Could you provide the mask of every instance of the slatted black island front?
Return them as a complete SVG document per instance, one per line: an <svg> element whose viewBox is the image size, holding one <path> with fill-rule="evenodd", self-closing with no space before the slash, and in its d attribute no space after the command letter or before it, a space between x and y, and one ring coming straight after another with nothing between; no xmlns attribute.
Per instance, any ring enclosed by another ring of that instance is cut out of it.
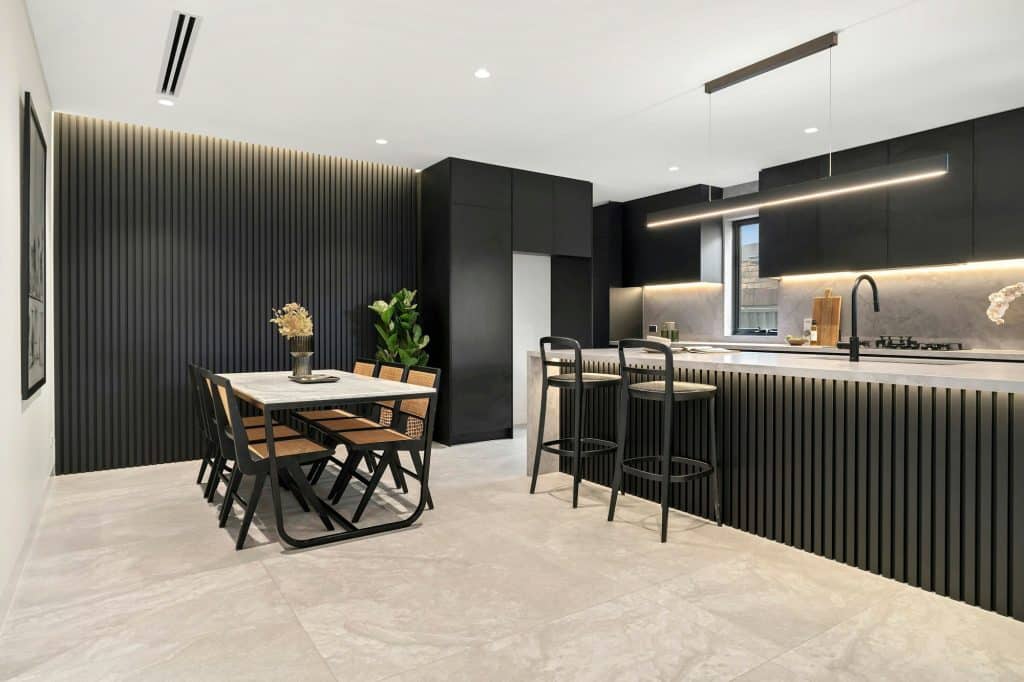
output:
<svg viewBox="0 0 1024 682"><path fill-rule="evenodd" d="M723 493L723 522L731 526L1024 621L1024 408L1015 397L1024 393L1024 364L954 360L864 360L855 364L840 356L805 356L781 353L735 352L721 355L675 354L676 377L718 387L716 424ZM656 454L662 420L657 404L633 401L630 412L626 455ZM614 440L617 409L616 387L594 390L585 405L584 434ZM704 458L708 440L702 408L677 406L674 440L678 453ZM672 507L711 518L708 480L673 486ZM527 466L531 467L540 397L540 361L534 352L529 360ZM572 411L549 394L546 439L572 433ZM584 371L618 373L617 350L584 350ZM607 486L612 480L613 458L604 456L586 465L583 478ZM655 500L655 482L626 479L626 492ZM660 367L661 356L639 354L635 360ZM546 455L541 471L557 470L557 458Z"/></svg>

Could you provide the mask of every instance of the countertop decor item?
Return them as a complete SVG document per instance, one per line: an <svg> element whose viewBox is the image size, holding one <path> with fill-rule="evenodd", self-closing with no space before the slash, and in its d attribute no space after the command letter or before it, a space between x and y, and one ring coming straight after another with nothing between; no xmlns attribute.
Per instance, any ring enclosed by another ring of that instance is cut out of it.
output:
<svg viewBox="0 0 1024 682"><path fill-rule="evenodd" d="M313 323L312 318L308 311L296 301L287 304L281 309L273 310L274 316L270 319L270 323L276 326L280 334L288 339L289 351L292 356L292 377L308 377L312 376L311 367L311 357L313 353Z"/></svg>
<svg viewBox="0 0 1024 682"><path fill-rule="evenodd" d="M807 343L808 339L801 336L797 336L787 335L786 338L787 343L792 346L801 346Z"/></svg>
<svg viewBox="0 0 1024 682"><path fill-rule="evenodd" d="M815 297L812 302L812 318L817 324L817 342L812 341L810 345L823 346L836 346L839 340L841 307L842 297L832 295L832 291L829 287L821 297Z"/></svg>
<svg viewBox="0 0 1024 682"><path fill-rule="evenodd" d="M430 357L425 349L431 337L425 335L417 322L419 315L415 301L417 291L404 288L394 294L389 301L378 300L368 307L379 315L379 320L375 325L379 338L376 358L381 361L399 362L407 366L426 365Z"/></svg>
<svg viewBox="0 0 1024 682"><path fill-rule="evenodd" d="M1005 325L1004 316L1012 302L1024 295L1024 281L1007 286L989 295L990 304L987 310L987 315L990 320L997 325Z"/></svg>

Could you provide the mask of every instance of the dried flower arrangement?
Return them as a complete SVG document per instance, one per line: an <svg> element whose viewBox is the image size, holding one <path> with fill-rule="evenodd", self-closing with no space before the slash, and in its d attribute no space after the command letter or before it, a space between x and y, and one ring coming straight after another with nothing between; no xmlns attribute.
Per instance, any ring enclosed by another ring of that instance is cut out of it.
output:
<svg viewBox="0 0 1024 682"><path fill-rule="evenodd" d="M306 309L296 302L291 302L279 309L272 310L274 316L268 321L272 324L276 325L280 334L289 339L296 337L309 336L313 335L313 324L312 317Z"/></svg>
<svg viewBox="0 0 1024 682"><path fill-rule="evenodd" d="M1024 282L1018 282L1018 283L1007 286L989 295L990 304L987 310L987 315L989 319L997 325L1001 325L1005 324L1003 317L1012 302L1024 295Z"/></svg>

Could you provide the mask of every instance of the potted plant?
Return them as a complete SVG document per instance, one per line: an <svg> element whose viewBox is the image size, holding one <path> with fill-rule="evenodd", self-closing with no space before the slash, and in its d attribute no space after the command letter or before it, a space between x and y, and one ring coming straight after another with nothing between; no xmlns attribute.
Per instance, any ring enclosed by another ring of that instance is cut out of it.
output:
<svg viewBox="0 0 1024 682"><path fill-rule="evenodd" d="M296 301L287 304L280 309L272 310L273 316L269 322L276 326L279 333L288 340L289 351L293 359L292 375L298 377L307 377L311 375L311 357L313 353L313 323L310 313Z"/></svg>
<svg viewBox="0 0 1024 682"><path fill-rule="evenodd" d="M425 365L430 357L424 349L429 344L429 336L423 334L421 327L417 322L419 315L415 301L416 292L404 288L393 294L389 301L378 300L368 307L378 314L380 320L374 324L379 337L376 358L382 361L399 362L407 366Z"/></svg>

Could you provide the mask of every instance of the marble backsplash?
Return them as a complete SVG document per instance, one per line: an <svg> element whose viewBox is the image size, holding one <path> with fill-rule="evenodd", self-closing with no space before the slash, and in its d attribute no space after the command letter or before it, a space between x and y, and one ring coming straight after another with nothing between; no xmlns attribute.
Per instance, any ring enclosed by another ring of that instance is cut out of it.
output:
<svg viewBox="0 0 1024 682"><path fill-rule="evenodd" d="M1009 284L1024 280L1024 262L961 267L933 268L871 272L879 285L880 313L871 310L869 285L865 284L860 287L859 333L862 338L889 335L911 335L918 339L960 341L971 349L1024 349L1024 298L1010 307L1003 326L994 325L986 316L989 294ZM779 337L729 337L724 334L724 286L708 284L679 285L671 287L646 287L644 293L644 324L676 321L682 339L718 341L733 340L784 341L785 334L802 334L803 320L811 315L811 300L828 288L843 298L840 337L848 338L850 327L850 293L855 274L782 277L779 294Z"/></svg>

